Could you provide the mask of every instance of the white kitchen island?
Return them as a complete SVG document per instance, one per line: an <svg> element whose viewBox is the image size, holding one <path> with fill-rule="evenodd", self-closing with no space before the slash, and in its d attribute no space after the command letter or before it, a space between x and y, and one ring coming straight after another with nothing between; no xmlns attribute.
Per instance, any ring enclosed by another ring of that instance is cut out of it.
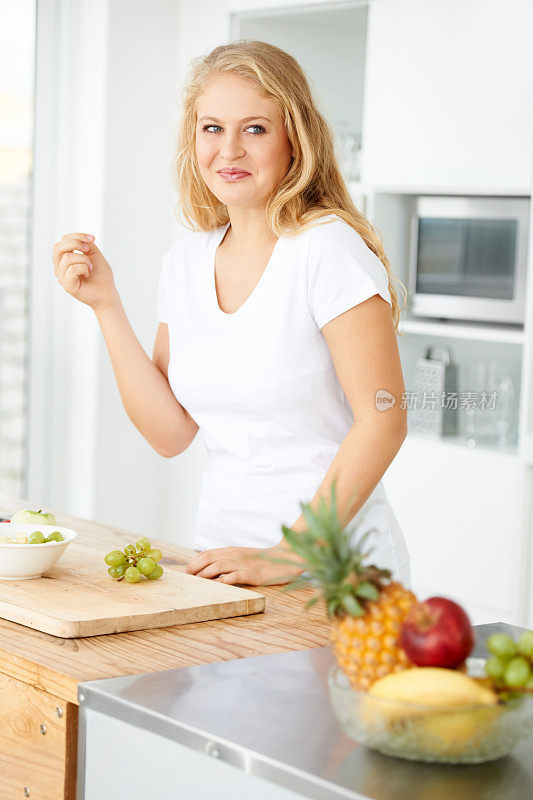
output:
<svg viewBox="0 0 533 800"><path fill-rule="evenodd" d="M334 657L329 646L315 649L90 682L79 685L80 721L78 800L100 800L103 796L123 800L159 799L177 797L195 800L215 797L225 800L248 797L254 800L342 800L440 800L460 797L472 800L531 800L533 783L533 736L519 744L510 756L478 765L447 765L423 763L388 757L351 741L340 729L329 704L326 681ZM521 630L503 623L476 626L476 655L484 655L486 637L497 630L518 634Z"/></svg>

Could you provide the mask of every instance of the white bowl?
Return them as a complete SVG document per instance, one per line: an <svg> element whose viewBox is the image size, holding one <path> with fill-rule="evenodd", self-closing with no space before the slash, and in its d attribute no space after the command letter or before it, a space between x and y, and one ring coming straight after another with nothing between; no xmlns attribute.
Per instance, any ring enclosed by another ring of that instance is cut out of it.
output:
<svg viewBox="0 0 533 800"><path fill-rule="evenodd" d="M59 526L9 522L0 524L0 536L7 536L12 537L21 533L28 534L40 530L45 536L54 531L59 531L65 539L59 542L54 541L38 544L0 543L0 580L22 580L40 577L54 565L70 543L76 538L77 533L71 529Z"/></svg>

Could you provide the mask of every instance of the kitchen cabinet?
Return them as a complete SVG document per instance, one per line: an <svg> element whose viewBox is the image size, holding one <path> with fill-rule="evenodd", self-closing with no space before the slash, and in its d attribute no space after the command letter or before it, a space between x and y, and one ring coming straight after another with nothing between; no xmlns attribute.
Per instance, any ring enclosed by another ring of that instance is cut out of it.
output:
<svg viewBox="0 0 533 800"><path fill-rule="evenodd" d="M32 800L75 800L76 752L78 716L78 686L80 682L238 659L270 653L285 652L325 646L330 643L330 628L322 607L303 608L310 595L309 589L287 592L281 587L266 587L260 591L266 598L266 609L262 613L216 621L76 639L63 639L0 618L0 800L28 797ZM117 535L126 540L131 537L127 532L56 512L57 525L73 528L78 534L78 541L101 549L102 559ZM0 494L0 515L9 517L21 507L33 505L25 500ZM183 570L194 551L168 544L164 553L176 559L176 569Z"/></svg>
<svg viewBox="0 0 533 800"><path fill-rule="evenodd" d="M0 797L11 799L25 796L37 798L75 798L76 755L77 751L77 705L17 679L0 672Z"/></svg>
<svg viewBox="0 0 533 800"><path fill-rule="evenodd" d="M520 495L522 468L517 455L478 449L417 434L409 434L384 477L385 490L408 541L414 592L422 598L437 594L450 596L465 607L473 623L485 623L500 620L514 624L523 619L528 585L526 550L527 543L522 524Z"/></svg>
<svg viewBox="0 0 533 800"><path fill-rule="evenodd" d="M497 0L381 0L370 3L365 80L362 147L362 181L378 187L415 187L419 193L451 191L461 193L529 194L531 181L533 128L533 52L530 33L533 27L533 5L527 0L509 0L503 5Z"/></svg>

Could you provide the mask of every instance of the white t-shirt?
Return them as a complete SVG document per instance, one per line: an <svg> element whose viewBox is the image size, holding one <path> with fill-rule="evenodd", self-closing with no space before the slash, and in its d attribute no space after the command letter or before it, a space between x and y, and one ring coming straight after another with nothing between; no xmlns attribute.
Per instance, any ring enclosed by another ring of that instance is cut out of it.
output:
<svg viewBox="0 0 533 800"><path fill-rule="evenodd" d="M320 328L333 318L377 293L390 303L387 270L356 231L341 218L330 214L328 219L295 236L278 238L266 269L248 299L233 313L222 312L217 301L214 267L215 252L230 223L209 231L193 231L180 238L163 257L158 292L158 320L168 324L170 352L168 376L173 393L203 431L208 456L197 515L194 547L200 550L229 546L270 547L282 540L281 524L291 526L301 514L300 502L310 502L353 422L351 410L335 371L329 349ZM349 525L361 533L375 525L379 530L366 545L374 547L372 562L392 570L396 578L410 585L409 562L404 540L381 481Z"/></svg>

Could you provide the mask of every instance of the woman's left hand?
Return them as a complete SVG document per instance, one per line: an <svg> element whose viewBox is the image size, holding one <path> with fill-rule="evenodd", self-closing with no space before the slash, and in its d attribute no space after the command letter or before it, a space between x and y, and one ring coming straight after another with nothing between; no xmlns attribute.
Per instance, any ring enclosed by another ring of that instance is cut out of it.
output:
<svg viewBox="0 0 533 800"><path fill-rule="evenodd" d="M218 548L201 552L188 563L186 569L187 573L233 585L237 584L254 586L267 585L279 585L288 583L304 571L297 559L296 554L286 546L279 544L271 548L232 547ZM277 558L290 559L294 564L277 563L266 559Z"/></svg>

